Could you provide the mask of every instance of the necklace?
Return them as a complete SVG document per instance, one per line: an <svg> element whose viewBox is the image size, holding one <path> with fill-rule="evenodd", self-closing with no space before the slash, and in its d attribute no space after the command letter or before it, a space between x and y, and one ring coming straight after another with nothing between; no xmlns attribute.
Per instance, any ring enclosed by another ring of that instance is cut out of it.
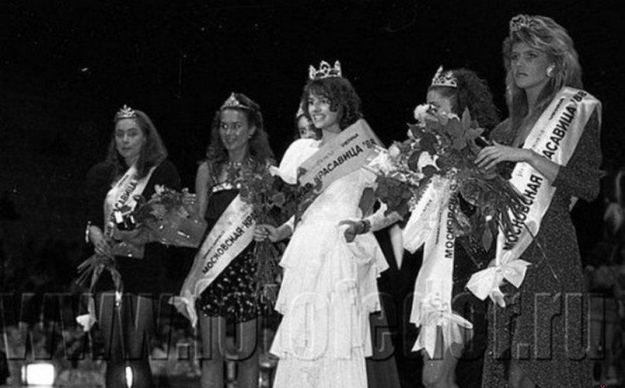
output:
<svg viewBox="0 0 625 388"><path fill-rule="evenodd" d="M237 162L228 161L227 164L227 169L231 170L234 169L240 169L243 164L243 161Z"/></svg>

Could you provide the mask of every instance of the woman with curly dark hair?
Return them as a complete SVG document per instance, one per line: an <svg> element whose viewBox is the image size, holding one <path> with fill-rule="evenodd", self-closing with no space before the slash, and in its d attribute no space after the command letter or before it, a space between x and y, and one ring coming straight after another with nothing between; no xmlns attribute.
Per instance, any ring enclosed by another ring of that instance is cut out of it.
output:
<svg viewBox="0 0 625 388"><path fill-rule="evenodd" d="M214 279L197 298L197 309L201 311L199 318L203 351L201 387L224 387L223 371L227 322L235 324L238 342L238 359L237 378L239 387L258 387L258 348L257 323L259 315L264 311L255 294L255 284L256 262L253 256L253 242L246 247L220 272L215 272ZM211 140L207 150L206 158L199 166L196 178L196 191L199 216L204 217L208 224L208 232L219 227L222 215L240 192L237 183L243 170L253 168L259 164L264 165L273 161L273 155L264 126L260 106L244 94L233 92L215 114L211 128Z"/></svg>
<svg viewBox="0 0 625 388"><path fill-rule="evenodd" d="M443 347L447 349L443 354L430 356L424 351L423 358L424 365L422 378L425 387L443 387L450 388L457 387L456 380L462 381L464 388L480 387L483 356L486 345L487 324L486 319L487 304L464 289L471 275L487 265L494 256L493 250L486 252L480 243L469 240L467 236L458 236L456 240L454 257L452 310L473 324L473 330L465 329L465 343L455 343ZM444 71L441 66L433 78L426 97L428 103L437 111L462 117L464 111L468 110L472 119L487 132L493 129L499 122L498 112L486 81L482 79L473 71L463 68ZM475 208L458 193L458 201L461 210L469 217L475 212Z"/></svg>
<svg viewBox="0 0 625 388"><path fill-rule="evenodd" d="M303 171L300 167L312 160L331 165L334 172L339 170L338 177L317 194L298 220L292 220L276 228L270 225L256 225L255 236L257 240L269 239L273 242L291 237L280 264L285 270L276 309L283 317L270 350L280 358L273 387L344 387L363 388L367 386L366 356L371 355L369 314L380 309L376 277L388 266L374 236L371 232L355 236L355 227L365 227L363 222L341 221L362 218L363 212L359 205L364 191L375 184L375 174L364 168L360 160L353 171L340 170L344 165L340 163L334 164L326 159L342 145L337 141L345 130L360 129L359 136L365 132L358 122L362 117L359 98L350 82L343 77L338 61L332 66L323 61L318 70L311 67L309 81L304 88L302 103L305 113L322 132L321 140L299 139L291 144L280 163L280 173L285 182L301 184ZM357 157L348 150L340 156Z"/></svg>
<svg viewBox="0 0 625 388"><path fill-rule="evenodd" d="M462 116L463 112L468 109L472 119L476 121L480 126L488 131L492 130L500 122L498 110L494 103L492 94L485 80L479 77L474 71L462 68L447 71L446 74L452 75L456 82L456 86L446 84L438 82L433 82L428 89L428 104L432 100L444 99L449 101L450 105L446 112Z"/></svg>

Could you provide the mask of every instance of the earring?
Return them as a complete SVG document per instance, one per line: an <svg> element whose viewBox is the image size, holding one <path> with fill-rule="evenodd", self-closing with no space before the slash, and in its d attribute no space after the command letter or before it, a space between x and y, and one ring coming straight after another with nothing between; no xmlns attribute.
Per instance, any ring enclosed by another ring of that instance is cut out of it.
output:
<svg viewBox="0 0 625 388"><path fill-rule="evenodd" d="M555 69L555 67L554 65L550 65L546 70L546 74L548 77L552 77Z"/></svg>

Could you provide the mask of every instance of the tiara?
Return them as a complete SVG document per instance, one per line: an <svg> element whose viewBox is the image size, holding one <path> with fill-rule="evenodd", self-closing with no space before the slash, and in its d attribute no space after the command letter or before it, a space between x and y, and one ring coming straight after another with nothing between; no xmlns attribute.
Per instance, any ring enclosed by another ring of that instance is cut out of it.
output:
<svg viewBox="0 0 625 388"><path fill-rule="evenodd" d="M136 118L137 116L136 112L131 108L126 105L122 105L124 106L116 113L115 117L117 120L124 119L132 118Z"/></svg>
<svg viewBox="0 0 625 388"><path fill-rule="evenodd" d="M339 61L337 60L332 68L330 64L324 61L321 61L319 69L315 69L314 66L310 65L309 70L309 79L312 80L322 79L332 77L342 77L341 66Z"/></svg>
<svg viewBox="0 0 625 388"><path fill-rule="evenodd" d="M236 97L234 92L233 91L229 97L220 108L221 110L229 108L250 109L249 107L241 103Z"/></svg>
<svg viewBox="0 0 625 388"><path fill-rule="evenodd" d="M526 15L521 14L516 16L511 19L509 24L510 32L517 32L523 28L527 28L532 30L538 27L538 25L535 20L531 17Z"/></svg>
<svg viewBox="0 0 625 388"><path fill-rule="evenodd" d="M431 82L431 86L439 86L450 87L457 88L457 79L453 74L451 70L449 70L443 73L443 66L441 65L438 69Z"/></svg>

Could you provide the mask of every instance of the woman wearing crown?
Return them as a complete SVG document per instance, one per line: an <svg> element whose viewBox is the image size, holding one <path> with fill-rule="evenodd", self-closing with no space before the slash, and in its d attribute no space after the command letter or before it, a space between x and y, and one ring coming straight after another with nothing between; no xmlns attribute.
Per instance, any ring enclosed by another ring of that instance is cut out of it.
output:
<svg viewBox="0 0 625 388"><path fill-rule="evenodd" d="M93 244L97 255L113 257L111 245L113 238L127 240L145 246L142 258L115 256L115 261L123 283L123 295L118 294L107 272L102 273L98 288L102 293L98 295L99 324L103 333L105 349L107 357L106 386L110 388L127 388L128 367L132 371L133 387L153 387L149 358L149 337L155 328L155 302L165 290L166 268L165 261L170 258L166 247L156 242L147 243L136 240L136 232L119 232L115 214L118 209L133 209L136 204L135 196L141 195L149 199L155 191L155 185L162 185L175 190L180 190L180 178L174 165L167 160L167 152L153 123L144 112L124 106L114 117L114 130L105 161L94 166L87 175L86 198L89 222L86 233L87 240Z"/></svg>
<svg viewBox="0 0 625 388"><path fill-rule="evenodd" d="M222 245L230 237L232 228L245 229L246 218L251 217L248 207L243 206L239 193L241 174L248 169L271 162L273 158L259 105L242 93L233 93L215 113L211 128L211 137L205 160L198 167L196 178L196 191L199 216L205 218L208 224L207 234L197 253L191 270L184 283L179 297L174 299L174 303L190 320L194 327L199 319L202 344L202 373L200 384L202 388L223 387L226 332L226 323L233 324L237 335L237 377L238 387L258 387L258 317L264 311L255 294L256 280L256 261L253 255L253 227L228 240L228 249L222 254L215 254L214 248Z"/></svg>
<svg viewBox="0 0 625 388"><path fill-rule="evenodd" d="M299 184L303 194L303 202L308 204L289 222L277 228L267 225L257 225L255 233L258 240L269 238L272 242L291 237L280 264L285 272L276 308L283 316L271 349L279 358L274 387L367 387L365 357L371 354L369 327L369 314L379 309L376 278L388 266L372 233L356 234L370 228L370 222L355 222L364 215L359 205L363 191L374 184L375 175L364 168L366 148L358 141L350 150L340 151L354 139L375 137L361 118L360 100L350 82L342 76L338 60L333 67L323 61L319 69L310 68L310 79L304 88L302 103L305 113L322 132L322 140L300 139L292 143L280 163L280 173L285 181ZM317 188L307 191L304 182L315 181L311 175L319 177ZM348 168L347 156L353 164Z"/></svg>
<svg viewBox="0 0 625 388"><path fill-rule="evenodd" d="M446 332L437 327L436 351L432 354L428 354L426 345L423 351L423 371L422 380L425 387L450 388L458 387L456 381L461 382L463 387L478 387L481 383L481 370L484 350L486 345L486 304L464 289L471 275L488 264L494 256L494 249L486 250L481 243L465 235L455 237L453 261L453 272L428 270L434 266L425 264L429 260L437 260L436 255L424 257L424 266L417 276L416 291L429 278L434 278L441 282L449 282L451 310L473 324L471 329L460 326L459 335L453 339L441 334ZM463 68L444 71L441 65L436 73L427 91L426 99L432 111L445 114L454 114L460 117L466 109L474 121L488 132L499 123L498 113L487 83L473 71ZM475 213L476 207L464 198L459 190L456 198L460 211L469 218ZM423 310L424 300L414 300L412 320L419 324L423 333L428 332L427 324L420 319L418 311Z"/></svg>
<svg viewBox="0 0 625 388"><path fill-rule="evenodd" d="M575 231L569 214L572 198L579 198L590 201L598 195L601 157L600 141L601 103L581 88L581 69L573 42L564 28L548 17L520 15L511 19L509 35L503 43L509 117L490 134L494 144L483 149L476 160L480 168L507 170L512 184L524 195L526 204L519 216L512 220L519 227L512 233L499 235L495 260L490 268L474 275L468 287L483 299L489 296L496 302L489 328L489 346L486 356L483 387L589 387L592 383L589 358L585 348L587 339L585 284Z"/></svg>

